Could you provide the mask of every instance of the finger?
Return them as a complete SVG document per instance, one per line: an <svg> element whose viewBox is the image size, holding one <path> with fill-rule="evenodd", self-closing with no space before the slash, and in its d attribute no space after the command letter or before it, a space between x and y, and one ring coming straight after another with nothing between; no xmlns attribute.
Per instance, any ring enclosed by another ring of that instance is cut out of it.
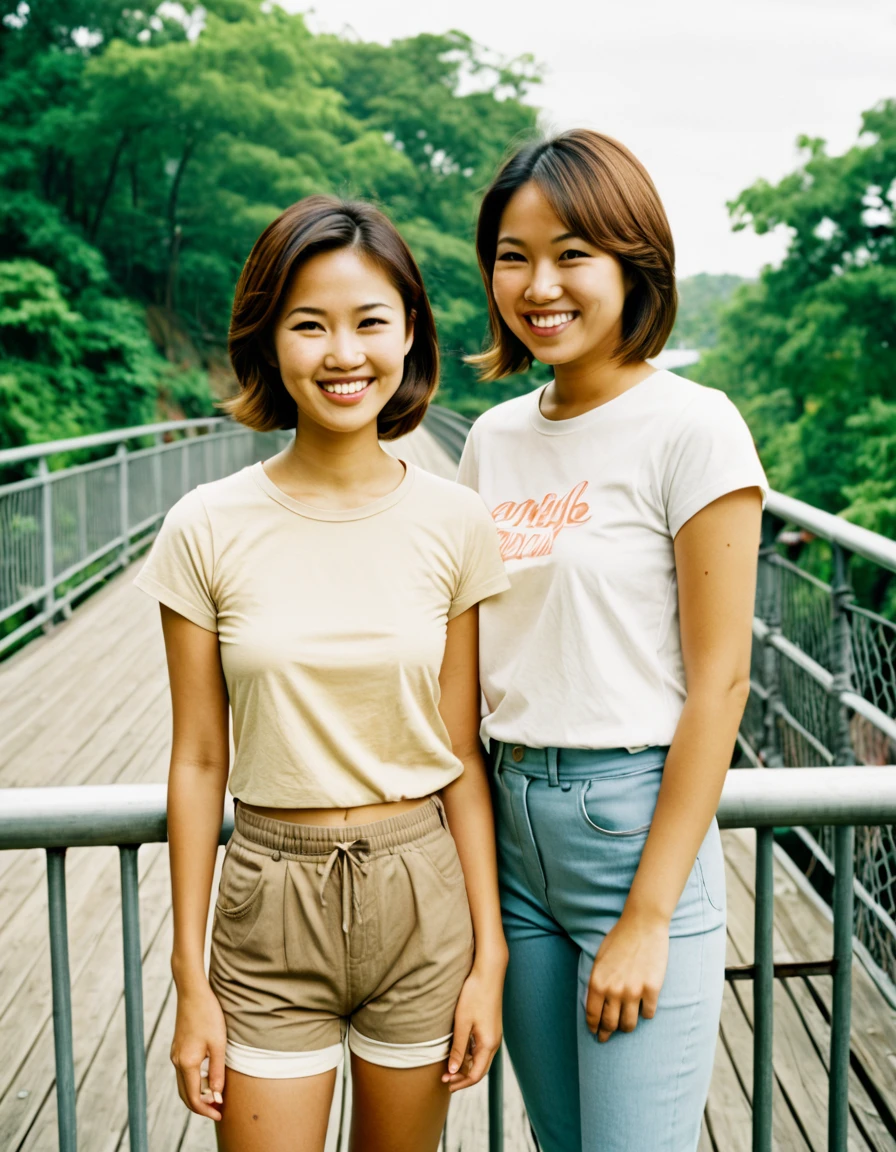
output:
<svg viewBox="0 0 896 1152"><path fill-rule="evenodd" d="M645 991L642 997L640 1014L646 1019L651 1019L655 1016L658 1005L658 991L651 989Z"/></svg>
<svg viewBox="0 0 896 1152"><path fill-rule="evenodd" d="M590 987L586 1001L586 1020L587 1026L592 1033L596 1033L599 1027L605 1002L603 994L598 992Z"/></svg>
<svg viewBox="0 0 896 1152"><path fill-rule="evenodd" d="M448 1081L451 1077L459 1072L468 1054L471 1039L472 1023L458 1020L455 1025L452 1043L448 1059L448 1072L442 1077L443 1081Z"/></svg>
<svg viewBox="0 0 896 1152"><path fill-rule="evenodd" d="M472 1062L465 1078L467 1082L465 1086L478 1083L487 1073L497 1048L497 1042L477 1042L474 1049Z"/></svg>
<svg viewBox="0 0 896 1152"><path fill-rule="evenodd" d="M199 1064L181 1066L180 1070L187 1098L187 1104L190 1109L200 1115L215 1119L221 1119L221 1113L219 1109L214 1103L210 1093L203 1098L201 1091L201 1073Z"/></svg>
<svg viewBox="0 0 896 1152"><path fill-rule="evenodd" d="M207 1080L208 1086L215 1102L219 1105L223 1103L223 1093L225 1081L224 1047L219 1044L209 1044L209 1050Z"/></svg>
<svg viewBox="0 0 896 1152"><path fill-rule="evenodd" d="M618 1028L622 1001L614 999L605 999L600 1018L597 1038L603 1042Z"/></svg>
<svg viewBox="0 0 896 1152"><path fill-rule="evenodd" d="M622 1006L619 1018L618 1029L620 1032L629 1033L634 1030L638 1022L640 1004L640 1000L636 999L627 999Z"/></svg>

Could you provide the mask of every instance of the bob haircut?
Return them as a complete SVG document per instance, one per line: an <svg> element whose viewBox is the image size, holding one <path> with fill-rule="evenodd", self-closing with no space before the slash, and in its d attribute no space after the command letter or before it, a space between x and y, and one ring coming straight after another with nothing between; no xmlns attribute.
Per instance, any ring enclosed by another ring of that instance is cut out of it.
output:
<svg viewBox="0 0 896 1152"><path fill-rule="evenodd" d="M438 382L439 358L434 319L418 266L394 225L377 209L367 203L314 194L296 202L271 223L257 240L244 266L236 288L228 340L229 356L241 388L239 394L221 405L237 420L258 431L297 428L298 408L284 386L278 366L272 360L273 330L292 278L307 261L321 253L350 248L377 264L402 297L407 319L414 321L414 341L406 359L401 385L377 417L378 436L387 441L412 431L421 421Z"/></svg>
<svg viewBox="0 0 896 1152"><path fill-rule="evenodd" d="M668 221L655 186L639 161L620 142L594 131L579 129L524 145L505 162L484 195L478 222L476 242L478 259L488 298L491 345L482 353L468 358L484 380L494 380L532 367L534 356L503 322L495 301L492 282L501 217L510 198L524 183L534 182L568 230L620 260L630 286L623 309L622 339L614 358L622 365L655 356L663 348L674 323L677 305L674 271L674 247Z"/></svg>

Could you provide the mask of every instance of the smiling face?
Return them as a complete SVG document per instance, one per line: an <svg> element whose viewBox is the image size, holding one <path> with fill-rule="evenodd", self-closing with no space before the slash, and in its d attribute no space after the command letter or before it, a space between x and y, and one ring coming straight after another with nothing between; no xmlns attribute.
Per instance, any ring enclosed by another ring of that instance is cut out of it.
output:
<svg viewBox="0 0 896 1152"><path fill-rule="evenodd" d="M380 266L353 248L344 248L315 255L301 266L289 284L273 333L275 354L283 384L298 409L300 422L310 421L332 432L354 432L377 422L377 417L401 384L405 358L413 342L413 323L407 318L402 297Z"/></svg>
<svg viewBox="0 0 896 1152"><path fill-rule="evenodd" d="M572 234L533 180L526 182L511 196L501 216L492 281L494 297L504 323L539 361L564 369L587 368L611 360L622 339L622 315L627 289L623 268L617 257L602 251L583 238Z"/></svg>

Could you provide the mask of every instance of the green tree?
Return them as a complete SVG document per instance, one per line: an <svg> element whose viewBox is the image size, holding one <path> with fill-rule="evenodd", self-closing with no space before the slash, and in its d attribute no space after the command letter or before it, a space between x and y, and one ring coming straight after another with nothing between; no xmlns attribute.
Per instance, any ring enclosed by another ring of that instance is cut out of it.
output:
<svg viewBox="0 0 896 1152"><path fill-rule="evenodd" d="M723 316L718 345L695 370L703 382L726 389L740 405L752 427L773 485L834 512L842 510L876 530L892 530L893 467L892 410L896 396L896 101L885 101L864 115L859 142L840 156L830 156L819 139L801 139L806 158L797 170L775 185L760 180L729 205L736 228L751 227L760 234L783 225L790 233L789 249L779 268L766 267L757 283L739 287ZM889 451L868 441L890 428Z"/></svg>

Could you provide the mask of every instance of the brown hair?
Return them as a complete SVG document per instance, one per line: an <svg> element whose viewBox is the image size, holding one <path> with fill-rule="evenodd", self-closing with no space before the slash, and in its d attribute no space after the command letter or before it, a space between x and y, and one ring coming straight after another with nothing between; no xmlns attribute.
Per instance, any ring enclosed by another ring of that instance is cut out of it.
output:
<svg viewBox="0 0 896 1152"><path fill-rule="evenodd" d="M504 163L483 197L475 244L488 299L491 345L482 353L467 359L478 366L482 379L494 380L531 367L533 355L505 324L495 302L492 283L500 221L509 199L523 185L533 180L568 229L619 260L631 284L622 313L622 340L614 356L622 365L655 356L663 348L674 323L677 305L674 271L674 246L669 225L657 191L642 164L621 144L610 137L583 128L524 145Z"/></svg>
<svg viewBox="0 0 896 1152"><path fill-rule="evenodd" d="M271 363L272 330L291 279L305 262L321 253L350 247L377 263L402 297L407 318L414 321L414 341L406 358L402 383L377 418L379 438L393 440L413 430L421 421L438 382L439 359L434 320L418 266L394 225L373 205L314 194L292 205L267 227L256 242L244 266L236 288L228 340L229 355L241 388L239 394L222 405L235 419L258 431L297 427L297 406L286 390L276 363Z"/></svg>

